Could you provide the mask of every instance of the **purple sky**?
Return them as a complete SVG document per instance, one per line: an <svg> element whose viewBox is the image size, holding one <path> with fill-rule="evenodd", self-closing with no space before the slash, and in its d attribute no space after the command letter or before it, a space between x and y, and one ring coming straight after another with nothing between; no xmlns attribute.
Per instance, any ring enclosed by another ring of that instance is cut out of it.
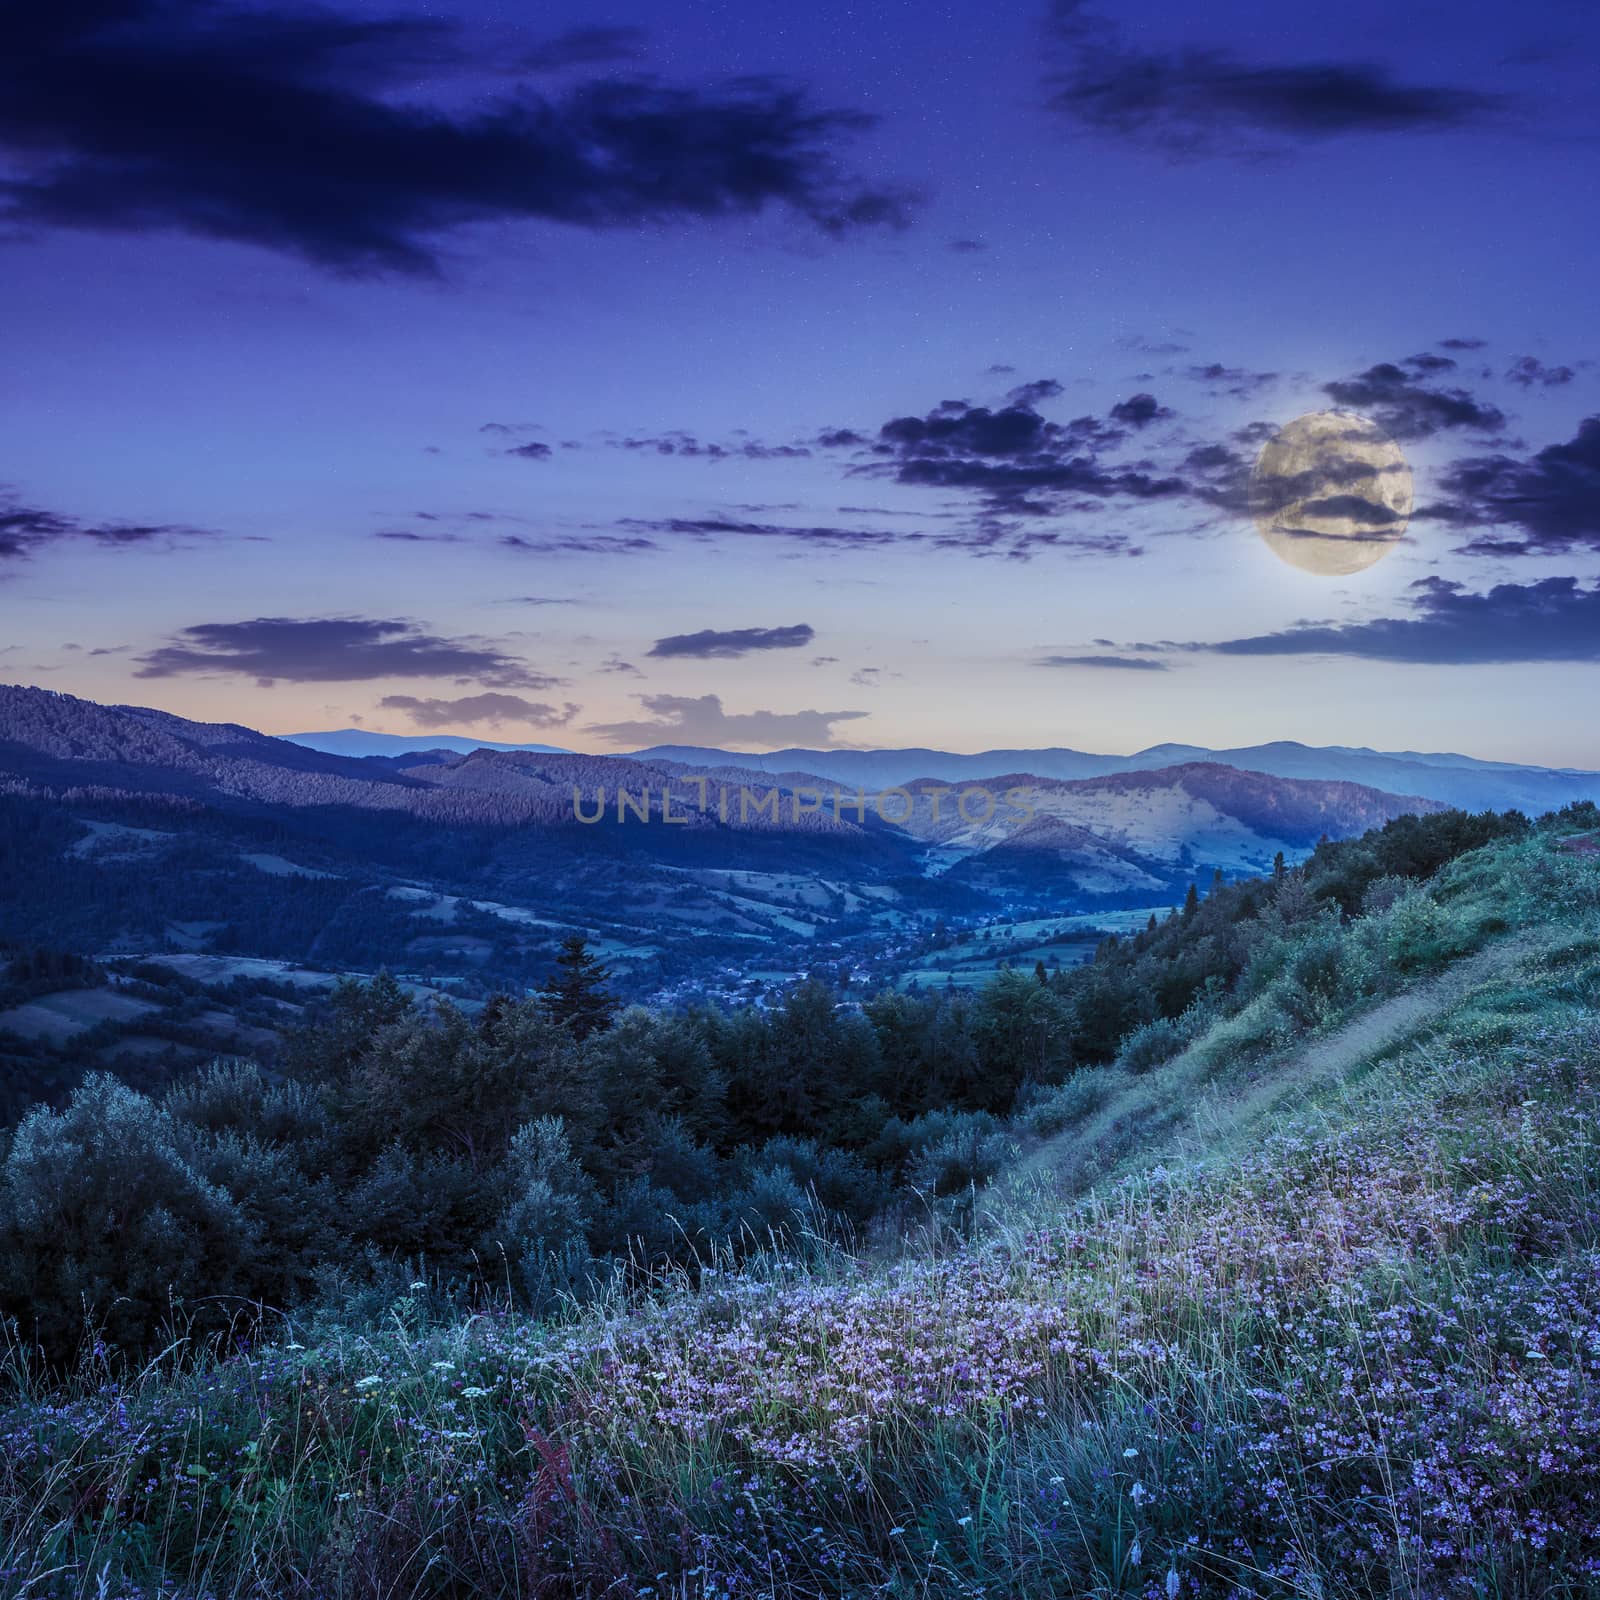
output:
<svg viewBox="0 0 1600 1600"><path fill-rule="evenodd" d="M1256 4L816 3L801 7L547 5L530 23L497 4L349 5L314 13L130 0L75 0L6 19L0 70L0 678L282 731L352 724L609 750L652 743L1046 745L1129 751L1160 740L1371 744L1600 767L1600 669L1600 370L1594 337L1600 124L1590 106L1600 19L1577 0L1282 8L1268 29ZM1268 428L1335 405L1373 418L1399 441L1416 474L1417 517L1395 553L1350 579L1300 573L1271 554L1245 514L1243 480Z"/></svg>

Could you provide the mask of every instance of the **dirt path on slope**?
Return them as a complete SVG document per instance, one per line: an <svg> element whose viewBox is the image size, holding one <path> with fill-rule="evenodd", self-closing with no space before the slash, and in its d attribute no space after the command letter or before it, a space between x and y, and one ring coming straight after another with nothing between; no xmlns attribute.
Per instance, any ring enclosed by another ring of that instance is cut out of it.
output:
<svg viewBox="0 0 1600 1600"><path fill-rule="evenodd" d="M1132 1165L1149 1166L1217 1149L1249 1123L1290 1109L1316 1088L1342 1078L1368 1058L1419 1033L1475 989L1504 974L1548 942L1551 930L1537 929L1506 937L1357 1015L1332 1032L1270 1057L1230 1084L1215 1083L1191 1050L1148 1074L1133 1078L1101 1110L1028 1152L990 1192L993 1200L982 1207L995 1221L1012 1214L1024 1194L1060 1197L1076 1194Z"/></svg>

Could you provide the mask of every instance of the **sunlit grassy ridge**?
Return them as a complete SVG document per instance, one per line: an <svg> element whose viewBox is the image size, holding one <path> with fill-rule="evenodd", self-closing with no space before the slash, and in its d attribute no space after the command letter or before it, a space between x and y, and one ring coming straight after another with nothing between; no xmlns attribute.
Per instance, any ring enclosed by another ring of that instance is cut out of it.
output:
<svg viewBox="0 0 1600 1600"><path fill-rule="evenodd" d="M1600 867L1548 834L1466 855L1427 887L1336 931L1321 923L1291 943L1245 1005L1147 1075L1129 1060L1017 1131L1033 1161L969 1244L940 1229L889 1267L817 1242L809 1265L773 1260L636 1307L590 1308L555 1326L504 1314L445 1320L419 1285L374 1335L317 1326L232 1355L173 1352L130 1380L88 1365L65 1391L14 1365L0 1445L6 1595L453 1595L1578 1595L1600 1585ZM1365 1007L1465 961L1473 980L1323 1073Z"/></svg>

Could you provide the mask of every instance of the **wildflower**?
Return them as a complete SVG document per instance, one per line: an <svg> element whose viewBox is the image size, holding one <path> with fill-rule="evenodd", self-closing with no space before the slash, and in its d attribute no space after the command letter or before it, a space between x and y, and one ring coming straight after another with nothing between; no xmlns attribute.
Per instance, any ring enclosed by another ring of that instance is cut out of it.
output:
<svg viewBox="0 0 1600 1600"><path fill-rule="evenodd" d="M356 1380L355 1387L359 1389L369 1389L380 1384L382 1380L380 1375L368 1375Z"/></svg>
<svg viewBox="0 0 1600 1600"><path fill-rule="evenodd" d="M1139 1453L1138 1449L1133 1447L1128 1447L1123 1452L1124 1458L1129 1459L1137 1457Z"/></svg>
<svg viewBox="0 0 1600 1600"><path fill-rule="evenodd" d="M462 1391L463 1396L468 1399L485 1397L490 1393L489 1389L474 1385L465 1387Z"/></svg>
<svg viewBox="0 0 1600 1600"><path fill-rule="evenodd" d="M425 1291L428 1286L425 1280L414 1280L408 1284L409 1291Z"/></svg>
<svg viewBox="0 0 1600 1600"><path fill-rule="evenodd" d="M971 1523L972 1517L969 1514L958 1519L957 1525L961 1527L966 1527Z"/></svg>
<svg viewBox="0 0 1600 1600"><path fill-rule="evenodd" d="M1128 1554L1129 1563L1134 1566L1140 1565L1142 1561L1142 1543L1137 1537L1129 1549Z"/></svg>
<svg viewBox="0 0 1600 1600"><path fill-rule="evenodd" d="M443 1360L439 1360L432 1363L432 1370L439 1371L455 1371L455 1364L449 1361Z"/></svg>
<svg viewBox="0 0 1600 1600"><path fill-rule="evenodd" d="M1178 1572L1175 1568L1169 1568L1165 1581L1167 1600L1177 1600L1180 1588L1180 1580Z"/></svg>
<svg viewBox="0 0 1600 1600"><path fill-rule="evenodd" d="M888 1537L901 1537L906 1533L905 1527L897 1526L888 1530Z"/></svg>

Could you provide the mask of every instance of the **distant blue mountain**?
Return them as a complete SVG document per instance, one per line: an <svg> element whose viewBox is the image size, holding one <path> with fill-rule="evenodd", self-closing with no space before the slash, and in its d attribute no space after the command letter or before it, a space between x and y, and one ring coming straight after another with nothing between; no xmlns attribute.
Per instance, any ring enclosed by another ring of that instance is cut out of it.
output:
<svg viewBox="0 0 1600 1600"><path fill-rule="evenodd" d="M1288 740L1220 750L1185 744L1162 744L1125 756L1092 754L1067 748L1000 749L965 755L923 748L869 751L789 749L758 755L692 746L660 746L633 753L635 759L680 762L699 766L733 764L774 772L809 772L830 781L873 791L923 778L976 782L1016 773L1070 780L1206 762L1279 777L1351 782L1397 794L1417 795L1473 811L1519 808L1535 815L1580 800L1600 800L1600 772L1486 761L1454 753L1382 752L1362 747L1311 747Z"/></svg>
<svg viewBox="0 0 1600 1600"><path fill-rule="evenodd" d="M348 729L280 735L288 741L319 752L355 757L379 756L392 757L409 752L444 750L459 754L468 754L480 748L499 752L524 752L548 754L572 754L562 747L537 743L501 743L465 736L445 734L394 735L359 729Z"/></svg>

